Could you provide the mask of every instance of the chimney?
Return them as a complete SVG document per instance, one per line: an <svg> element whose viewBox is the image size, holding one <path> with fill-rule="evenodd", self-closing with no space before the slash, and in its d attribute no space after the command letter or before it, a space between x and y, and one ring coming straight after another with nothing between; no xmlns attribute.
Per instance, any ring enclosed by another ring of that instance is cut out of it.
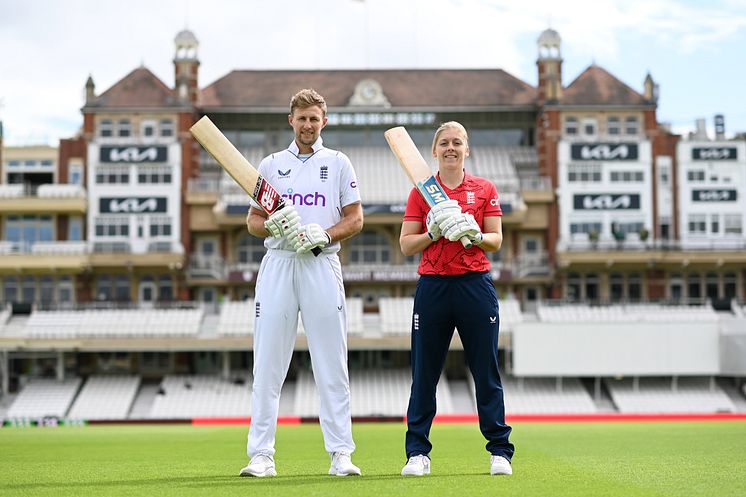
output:
<svg viewBox="0 0 746 497"><path fill-rule="evenodd" d="M706 127L706 121L703 117L695 120L696 125L696 129L693 135L694 140L707 141L708 137Z"/></svg>
<svg viewBox="0 0 746 497"><path fill-rule="evenodd" d="M87 105L93 103L96 97L95 94L95 85L90 74L86 82L85 89L85 102Z"/></svg>

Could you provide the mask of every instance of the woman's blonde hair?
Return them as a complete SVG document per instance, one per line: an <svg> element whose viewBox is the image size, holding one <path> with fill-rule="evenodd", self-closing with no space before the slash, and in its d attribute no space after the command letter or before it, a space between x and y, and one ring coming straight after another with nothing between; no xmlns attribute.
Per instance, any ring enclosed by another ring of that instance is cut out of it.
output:
<svg viewBox="0 0 746 497"><path fill-rule="evenodd" d="M441 124L435 133L432 144L432 153L435 154L436 146L439 137L442 132L447 129L452 128L458 130L463 136L465 143L468 149L468 134L464 126L458 122L454 121L450 121Z"/></svg>

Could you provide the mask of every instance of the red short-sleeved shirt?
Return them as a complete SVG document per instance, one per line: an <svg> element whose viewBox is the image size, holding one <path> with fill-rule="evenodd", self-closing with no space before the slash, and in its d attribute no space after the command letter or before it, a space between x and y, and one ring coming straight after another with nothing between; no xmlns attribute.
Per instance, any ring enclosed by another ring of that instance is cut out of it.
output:
<svg viewBox="0 0 746 497"><path fill-rule="evenodd" d="M444 237L424 249L418 271L422 275L458 275L470 272L484 272L490 270L490 263L483 250L475 246L466 250L460 242L450 242ZM449 198L457 200L463 212L472 214L479 225L483 229L483 217L498 216L503 216L497 192L493 183L480 177L465 174L463 182L453 190L442 184L439 175L435 177L443 187ZM413 187L408 199L404 216L404 221L421 222L424 233L427 229L426 218L430 208L417 190Z"/></svg>

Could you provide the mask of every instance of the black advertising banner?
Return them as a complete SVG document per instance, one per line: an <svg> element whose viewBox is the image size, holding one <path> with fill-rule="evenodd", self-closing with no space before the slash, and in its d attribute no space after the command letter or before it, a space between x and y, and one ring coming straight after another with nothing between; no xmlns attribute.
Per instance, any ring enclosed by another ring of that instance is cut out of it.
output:
<svg viewBox="0 0 746 497"><path fill-rule="evenodd" d="M692 160L698 160L719 161L722 160L737 160L737 147L694 147L692 150Z"/></svg>
<svg viewBox="0 0 746 497"><path fill-rule="evenodd" d="M577 194L573 196L573 204L575 210L629 210L640 209L640 194Z"/></svg>
<svg viewBox="0 0 746 497"><path fill-rule="evenodd" d="M167 147L163 146L122 146L118 147L108 146L100 147L100 162L115 163L134 163L157 162L166 162L168 156L167 151Z"/></svg>
<svg viewBox="0 0 746 497"><path fill-rule="evenodd" d="M605 161L630 161L638 159L638 144L634 143L576 143L571 145L571 159L580 161L584 160Z"/></svg>
<svg viewBox="0 0 746 497"><path fill-rule="evenodd" d="M692 196L691 200L695 202L735 202L737 199L737 190L733 189L697 189L692 191Z"/></svg>
<svg viewBox="0 0 746 497"><path fill-rule="evenodd" d="M167 198L163 197L119 197L115 198L99 198L99 213L121 214L144 213L167 213Z"/></svg>

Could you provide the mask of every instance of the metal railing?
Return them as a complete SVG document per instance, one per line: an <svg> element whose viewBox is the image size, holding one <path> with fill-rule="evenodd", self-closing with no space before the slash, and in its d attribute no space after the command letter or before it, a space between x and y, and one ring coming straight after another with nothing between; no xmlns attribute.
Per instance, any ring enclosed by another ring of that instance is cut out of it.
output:
<svg viewBox="0 0 746 497"><path fill-rule="evenodd" d="M712 252L725 251L735 251L746 250L746 239L741 238L726 239L699 239L677 240L640 240L638 236L618 240L603 238L598 240L582 239L560 239L557 246L558 251L651 251L655 250L668 251L708 251Z"/></svg>

